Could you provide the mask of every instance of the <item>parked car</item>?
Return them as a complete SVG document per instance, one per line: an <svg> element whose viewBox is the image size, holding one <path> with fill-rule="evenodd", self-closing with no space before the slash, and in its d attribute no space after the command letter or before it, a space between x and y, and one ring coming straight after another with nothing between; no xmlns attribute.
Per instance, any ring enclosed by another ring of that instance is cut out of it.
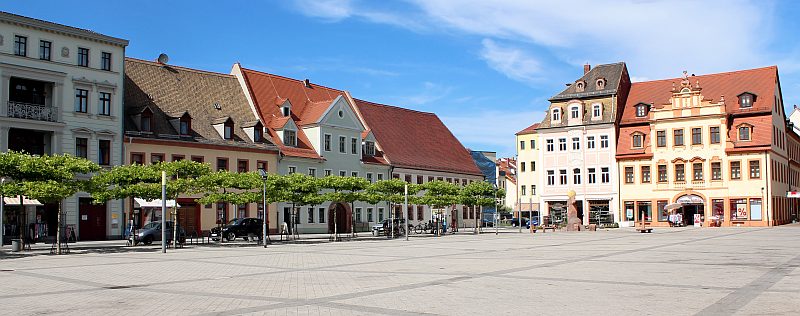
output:
<svg viewBox="0 0 800 316"><path fill-rule="evenodd" d="M219 227L215 227L211 229L211 240L218 241L222 236L228 241L232 241L239 237L243 237L246 241L250 234L257 236L261 239L263 228L263 220L256 218L234 218L221 228L221 233Z"/></svg>
<svg viewBox="0 0 800 316"><path fill-rule="evenodd" d="M142 243L146 245L150 245L155 241L161 241L162 231L161 221L155 221L147 224L140 229L136 230L130 238L133 245L137 245L138 243ZM167 241L172 241L173 237L173 228L174 226L172 221L166 221L167 230L166 233ZM178 240L181 244L186 242L186 234L184 229L178 224Z"/></svg>
<svg viewBox="0 0 800 316"><path fill-rule="evenodd" d="M520 225L520 219L518 218L512 218L511 221L511 225L514 227L516 227ZM525 226L527 226L529 225L528 221L530 221L526 218L522 218L522 222L523 222Z"/></svg>

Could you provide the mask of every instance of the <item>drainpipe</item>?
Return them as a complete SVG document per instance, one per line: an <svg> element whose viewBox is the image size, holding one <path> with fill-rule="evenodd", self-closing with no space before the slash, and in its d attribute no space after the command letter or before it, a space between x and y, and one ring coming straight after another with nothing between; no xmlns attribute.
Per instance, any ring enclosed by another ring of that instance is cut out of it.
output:
<svg viewBox="0 0 800 316"><path fill-rule="evenodd" d="M123 45L123 61L121 64L121 75L122 83L120 91L120 95L122 95L121 109L120 140L120 158L120 165L125 165L125 161L126 157L125 152L125 145L124 140L125 134L124 119L127 115L124 102L124 87L125 61L124 63L125 55L125 48ZM119 203L120 211L119 210L120 215L119 219L120 223L119 228L120 226L120 239L124 239L125 229L126 224L128 221L125 217L125 199L120 199L118 203Z"/></svg>
<svg viewBox="0 0 800 316"><path fill-rule="evenodd" d="M766 214L768 226L773 226L770 215L772 212L771 208L768 205L769 198L771 197L771 191L769 178L765 173L764 177L766 190L765 195L762 195L762 208L767 211ZM770 167L771 165L769 162L767 152L764 152L765 162L765 167L770 168L770 174L776 172Z"/></svg>

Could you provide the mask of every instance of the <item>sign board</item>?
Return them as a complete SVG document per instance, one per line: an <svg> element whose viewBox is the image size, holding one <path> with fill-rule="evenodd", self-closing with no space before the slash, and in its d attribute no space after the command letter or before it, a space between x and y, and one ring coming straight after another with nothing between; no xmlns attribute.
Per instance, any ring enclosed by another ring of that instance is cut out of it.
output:
<svg viewBox="0 0 800 316"><path fill-rule="evenodd" d="M84 221L88 220L88 215L81 215L81 220L85 220Z"/></svg>
<svg viewBox="0 0 800 316"><path fill-rule="evenodd" d="M800 191L787 191L787 198L800 198Z"/></svg>
<svg viewBox="0 0 800 316"><path fill-rule="evenodd" d="M701 214L694 214L693 221L694 219L694 226L696 227L700 227L701 225Z"/></svg>
<svg viewBox="0 0 800 316"><path fill-rule="evenodd" d="M687 204L704 204L704 200L700 197L696 195L684 195L677 199L676 203Z"/></svg>

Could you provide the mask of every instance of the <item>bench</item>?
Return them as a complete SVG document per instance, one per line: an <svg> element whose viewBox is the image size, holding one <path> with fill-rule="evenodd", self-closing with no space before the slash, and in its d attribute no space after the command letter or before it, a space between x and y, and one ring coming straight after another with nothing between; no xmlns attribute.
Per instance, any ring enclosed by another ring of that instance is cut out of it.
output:
<svg viewBox="0 0 800 316"><path fill-rule="evenodd" d="M546 232L547 229L549 229L553 232L555 232L556 228L556 226L554 225L546 225L541 227L542 228L542 232Z"/></svg>
<svg viewBox="0 0 800 316"><path fill-rule="evenodd" d="M651 233L653 229L651 226L650 222L645 222L636 225L636 230L640 232L641 233Z"/></svg>

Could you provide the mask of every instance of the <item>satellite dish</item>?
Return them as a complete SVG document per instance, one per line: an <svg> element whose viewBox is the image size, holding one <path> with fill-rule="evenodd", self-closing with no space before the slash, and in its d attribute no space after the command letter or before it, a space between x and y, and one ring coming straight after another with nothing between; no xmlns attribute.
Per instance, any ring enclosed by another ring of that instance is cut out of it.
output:
<svg viewBox="0 0 800 316"><path fill-rule="evenodd" d="M167 64L169 60L168 54L162 53L158 55L157 61L162 64Z"/></svg>

